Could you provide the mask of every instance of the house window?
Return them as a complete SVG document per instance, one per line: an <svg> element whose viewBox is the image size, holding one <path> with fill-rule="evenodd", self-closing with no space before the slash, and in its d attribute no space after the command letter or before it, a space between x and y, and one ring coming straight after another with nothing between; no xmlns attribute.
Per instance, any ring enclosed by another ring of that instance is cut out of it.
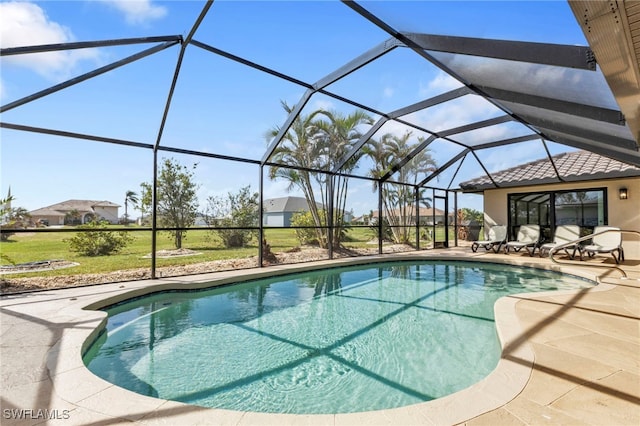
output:
<svg viewBox="0 0 640 426"><path fill-rule="evenodd" d="M583 228L583 233L591 233L596 225L607 225L606 188L599 188L574 191L555 191L513 194L508 194L509 213L509 224L510 238L515 238L519 226L525 224L539 224L545 241L550 241L553 237L552 233L556 226L566 224L576 224Z"/></svg>
<svg viewBox="0 0 640 426"><path fill-rule="evenodd" d="M593 190L558 192L555 198L555 221L556 225L569 224L574 224L591 229L597 226L606 224L606 189Z"/></svg>

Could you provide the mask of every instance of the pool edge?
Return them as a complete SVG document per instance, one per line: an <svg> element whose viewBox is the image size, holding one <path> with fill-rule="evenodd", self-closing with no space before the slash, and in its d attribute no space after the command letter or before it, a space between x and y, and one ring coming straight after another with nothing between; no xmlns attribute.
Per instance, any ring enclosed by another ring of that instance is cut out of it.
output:
<svg viewBox="0 0 640 426"><path fill-rule="evenodd" d="M154 423L164 416L183 424L198 422L246 424L283 423L352 424L357 421L375 424L386 424L407 419L405 423L442 424L460 423L502 406L517 396L527 384L534 360L533 350L526 341L511 352L502 356L495 370L478 383L451 395L428 402L392 409L369 412L331 415L309 415L246 413L215 409L209 409L143 396L118 387L95 376L83 365L81 351L100 328L103 317L90 309L163 289L203 287L213 279L220 285L240 278L244 280L308 270L392 260L433 260L476 261L527 266L526 262L509 260L501 261L479 259L473 256L431 256L423 254L406 255L386 255L363 259L344 259L283 266L275 270L236 271L160 280L156 282L134 282L115 284L101 294L88 294L77 299L63 310L62 315L75 318L84 327L67 330L47 355L47 367L56 392L61 398L81 408L107 416L147 423ZM496 326L503 349L513 343L523 331L517 318L515 308L519 299L505 296L495 304ZM594 276L585 271L571 270L570 274L594 280ZM95 402L108 394L111 403L103 408ZM545 267L537 263L534 267L564 272L568 268ZM539 298L546 293L535 293Z"/></svg>

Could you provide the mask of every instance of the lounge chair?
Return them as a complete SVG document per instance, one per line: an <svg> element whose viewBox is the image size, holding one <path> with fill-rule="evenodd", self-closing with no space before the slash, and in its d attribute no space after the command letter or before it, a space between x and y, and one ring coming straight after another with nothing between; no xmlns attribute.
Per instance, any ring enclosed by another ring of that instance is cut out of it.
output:
<svg viewBox="0 0 640 426"><path fill-rule="evenodd" d="M472 251L476 252L479 247L483 247L487 251L491 249L496 253L500 250L502 246L506 241L507 230L506 226L502 225L496 225L490 227L487 238L486 240L474 241L471 246Z"/></svg>
<svg viewBox="0 0 640 426"><path fill-rule="evenodd" d="M580 238L580 227L577 225L560 225L556 227L553 242L543 244L539 249L539 253L540 257L549 252L556 247L573 242ZM565 246L561 249L572 259L575 257L576 251L582 252L582 247L577 243ZM573 249L571 253L569 253L569 249Z"/></svg>
<svg viewBox="0 0 640 426"><path fill-rule="evenodd" d="M520 226L516 240L507 242L504 251L507 255L512 247L515 252L519 252L522 248L526 249L530 256L533 256L539 243L540 235L540 226L536 224L526 224Z"/></svg>
<svg viewBox="0 0 640 426"><path fill-rule="evenodd" d="M595 226L594 233L592 240L592 244L587 245L583 248L583 252L588 254L589 258L597 254L603 254L610 253L618 265L622 259L624 261L624 252L622 246L622 237L621 232L611 232L614 231L620 231L620 228L608 226ZM619 253L617 258L615 252Z"/></svg>

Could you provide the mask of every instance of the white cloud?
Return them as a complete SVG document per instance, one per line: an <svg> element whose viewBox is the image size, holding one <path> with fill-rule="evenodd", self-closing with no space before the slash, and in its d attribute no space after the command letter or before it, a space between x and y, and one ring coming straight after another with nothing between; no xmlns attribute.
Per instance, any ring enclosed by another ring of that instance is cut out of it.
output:
<svg viewBox="0 0 640 426"><path fill-rule="evenodd" d="M545 153L542 144L538 141L527 142L508 146L503 146L498 149L490 150L486 155L479 155L488 171L492 173L514 167L521 164L540 159L545 157Z"/></svg>
<svg viewBox="0 0 640 426"><path fill-rule="evenodd" d="M152 0L100 0L120 12L123 13L127 23L131 25L145 24L150 21L162 18L167 15L167 10L165 7L154 4Z"/></svg>
<svg viewBox="0 0 640 426"><path fill-rule="evenodd" d="M462 86L462 83L442 71L437 74L435 78L429 81L426 85L420 84L419 93L421 97L426 98L435 96L439 94L447 92L453 90Z"/></svg>
<svg viewBox="0 0 640 426"><path fill-rule="evenodd" d="M386 98L390 98L394 96L395 90L391 87L385 87L383 91L383 96Z"/></svg>
<svg viewBox="0 0 640 426"><path fill-rule="evenodd" d="M74 41L74 37L70 29L56 22L50 20L43 9L36 4L25 2L6 2L0 4L0 44L3 48L50 44L66 43ZM85 50L62 51L9 56L3 58L3 63L9 65L15 65L28 68L49 79L67 78L73 69L80 60L94 59L98 56L95 50Z"/></svg>
<svg viewBox="0 0 640 426"><path fill-rule="evenodd" d="M311 111L319 110L320 109L328 111L335 109L335 105L329 100L327 99L315 99L312 105Z"/></svg>

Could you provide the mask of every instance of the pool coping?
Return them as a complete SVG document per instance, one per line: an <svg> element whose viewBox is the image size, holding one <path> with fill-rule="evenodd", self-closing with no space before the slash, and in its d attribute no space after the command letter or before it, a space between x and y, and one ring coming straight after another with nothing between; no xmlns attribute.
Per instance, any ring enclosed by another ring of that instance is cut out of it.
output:
<svg viewBox="0 0 640 426"><path fill-rule="evenodd" d="M454 424L461 423L502 406L516 397L525 387L531 374L535 356L531 346L525 341L519 341L523 331L516 315L516 304L528 294L502 297L495 305L496 326L503 350L503 354L496 368L480 382L453 394L431 401L398 408L357 413L317 415L273 414L202 408L177 402L144 396L121 388L95 376L84 365L81 355L106 322L106 313L89 310L153 292L174 289L193 289L210 287L213 281L217 285L263 277L331 267L365 264L394 260L443 260L497 263L559 271L595 281L595 272L569 266L546 265L518 256L485 259L479 256L456 253L448 254L440 253L411 253L344 259L278 266L260 269L218 272L193 276L160 279L156 281L136 281L46 292L64 296L66 302L55 313L55 322L70 325L63 327L60 339L47 351L46 368L57 397L69 404L70 410L78 410L86 415L152 424L162 423L179 424L333 424L337 425L358 423L377 424L401 423L408 424ZM537 298L550 294L575 293L573 290L531 293ZM606 291L616 286L601 283L592 291Z"/></svg>

